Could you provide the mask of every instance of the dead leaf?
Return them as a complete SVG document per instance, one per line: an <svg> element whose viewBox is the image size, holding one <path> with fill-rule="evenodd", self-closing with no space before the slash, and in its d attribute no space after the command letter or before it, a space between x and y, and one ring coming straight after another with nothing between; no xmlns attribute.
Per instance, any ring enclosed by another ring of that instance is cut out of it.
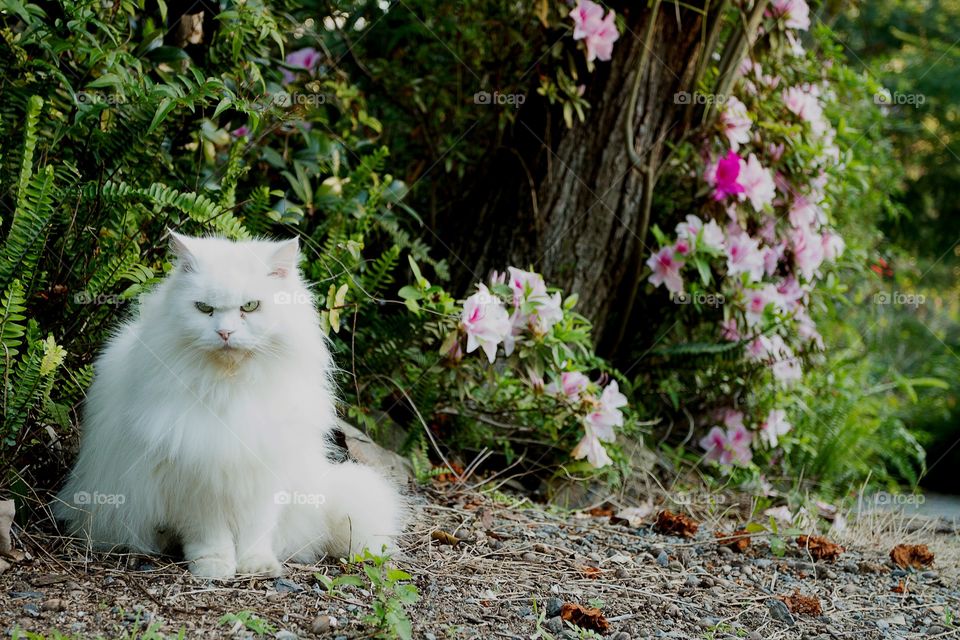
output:
<svg viewBox="0 0 960 640"><path fill-rule="evenodd" d="M608 503L603 503L605 504L595 507L588 510L589 515L593 517L608 517L613 516L614 510L612 506Z"/></svg>
<svg viewBox="0 0 960 640"><path fill-rule="evenodd" d="M802 548L809 551L810 555L816 560L821 560L836 561L844 550L842 546L836 544L820 536L813 536L801 535L796 538L796 543Z"/></svg>
<svg viewBox="0 0 960 640"><path fill-rule="evenodd" d="M610 517L611 524L620 525L624 525L638 529L653 512L653 507L651 503L646 503L637 507L631 507L620 510Z"/></svg>
<svg viewBox="0 0 960 640"><path fill-rule="evenodd" d="M0 501L0 554L8 555L12 549L11 536L11 529L15 515L15 504L13 500Z"/></svg>
<svg viewBox="0 0 960 640"><path fill-rule="evenodd" d="M540 0L535 11L537 16L544 28L549 28L548 16L549 4L548 0Z"/></svg>
<svg viewBox="0 0 960 640"><path fill-rule="evenodd" d="M462 466L456 462L451 462L449 466L445 465L437 465L433 467L433 481L439 484L460 482L463 476L464 470Z"/></svg>
<svg viewBox="0 0 960 640"><path fill-rule="evenodd" d="M905 594L909 592L905 584L904 580L899 580L898 585L892 588L892 592L900 594Z"/></svg>
<svg viewBox="0 0 960 640"><path fill-rule="evenodd" d="M476 517L479 523L479 527L483 529L489 529L493 526L494 520L494 514L489 508L483 507L479 507L476 512Z"/></svg>
<svg viewBox="0 0 960 640"><path fill-rule="evenodd" d="M586 578L593 579L597 579L601 577L602 571L597 567L586 565L583 566L579 567L579 572Z"/></svg>
<svg viewBox="0 0 960 640"><path fill-rule="evenodd" d="M818 598L811 596L805 596L796 591L791 595L779 598L784 602L791 613L815 616L820 616L822 612L821 604Z"/></svg>
<svg viewBox="0 0 960 640"><path fill-rule="evenodd" d="M918 569L925 568L931 566L935 557L934 555L925 544L916 545L898 544L890 551L890 557L893 563L901 568L906 568L910 567Z"/></svg>
<svg viewBox="0 0 960 640"><path fill-rule="evenodd" d="M750 546L751 542L750 532L743 530L737 530L730 534L726 534L722 532L715 532L715 535L720 545L725 546L737 552L743 553Z"/></svg>
<svg viewBox="0 0 960 640"><path fill-rule="evenodd" d="M692 538L699 528L699 524L683 514L675 514L665 509L658 514L654 527L657 532L663 534Z"/></svg>
<svg viewBox="0 0 960 640"><path fill-rule="evenodd" d="M600 609L584 607L578 604L570 603L563 603L560 615L563 620L583 629L592 630L601 633L606 633L610 626Z"/></svg>
<svg viewBox="0 0 960 640"><path fill-rule="evenodd" d="M453 546L457 546L461 541L460 539L445 531L438 529L431 532L431 538L443 544Z"/></svg>

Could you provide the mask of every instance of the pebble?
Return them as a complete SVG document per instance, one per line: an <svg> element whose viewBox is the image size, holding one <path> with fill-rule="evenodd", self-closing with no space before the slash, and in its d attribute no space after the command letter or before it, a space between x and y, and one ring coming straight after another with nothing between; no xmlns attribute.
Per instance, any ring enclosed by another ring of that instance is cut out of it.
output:
<svg viewBox="0 0 960 640"><path fill-rule="evenodd" d="M289 592L297 592L304 591L304 587L301 585L291 580L284 578L277 578L275 585L276 590L278 593Z"/></svg>
<svg viewBox="0 0 960 640"><path fill-rule="evenodd" d="M717 619L709 617L704 617L697 621L697 624L701 627L707 629L717 626L718 622Z"/></svg>
<svg viewBox="0 0 960 640"><path fill-rule="evenodd" d="M64 601L60 599L50 599L41 603L40 609L44 611L63 611L66 607Z"/></svg>
<svg viewBox="0 0 960 640"><path fill-rule="evenodd" d="M524 562L533 563L538 562L538 558L536 554L532 552L526 552L522 554L521 558Z"/></svg>
<svg viewBox="0 0 960 640"><path fill-rule="evenodd" d="M32 603L29 603L24 605L23 609L26 614L32 617L39 617L40 611L36 604Z"/></svg>
<svg viewBox="0 0 960 640"><path fill-rule="evenodd" d="M273 636L277 640L298 640L298 636L295 634L287 630L280 630Z"/></svg>
<svg viewBox="0 0 960 640"><path fill-rule="evenodd" d="M630 572L626 568L622 567L618 567L615 572L615 576L620 579L628 579L630 576Z"/></svg>
<svg viewBox="0 0 960 640"><path fill-rule="evenodd" d="M701 586L701 579L692 575L688 575L685 580L685 585L692 588L697 588Z"/></svg>
<svg viewBox="0 0 960 640"><path fill-rule="evenodd" d="M311 624L311 631L316 634L320 634L328 632L331 628L335 628L338 624L338 621L336 617L327 615L320 615L313 620Z"/></svg>
<svg viewBox="0 0 960 640"><path fill-rule="evenodd" d="M765 604L770 612L771 617L790 626L794 626L796 624L795 620L785 604L781 600L773 599L768 599Z"/></svg>
<svg viewBox="0 0 960 640"><path fill-rule="evenodd" d="M661 566L666 567L669 565L669 558L665 551L661 550L656 559L657 563Z"/></svg>
<svg viewBox="0 0 960 640"><path fill-rule="evenodd" d="M555 617L548 618L543 624L544 629L550 632L556 634L562 632L565 628L563 620L560 616L553 616Z"/></svg>
<svg viewBox="0 0 960 640"><path fill-rule="evenodd" d="M545 606L546 614L548 618L559 616L564 602L560 598L552 597L546 600Z"/></svg>

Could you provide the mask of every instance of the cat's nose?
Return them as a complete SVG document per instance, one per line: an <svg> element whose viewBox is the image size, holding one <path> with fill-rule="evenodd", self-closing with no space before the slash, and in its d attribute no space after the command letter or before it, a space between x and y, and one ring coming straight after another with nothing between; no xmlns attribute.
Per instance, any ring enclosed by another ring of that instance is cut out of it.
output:
<svg viewBox="0 0 960 640"><path fill-rule="evenodd" d="M230 336L234 331L230 330L219 329L221 330L217 330L218 335L222 338L224 342L228 341L228 340Z"/></svg>

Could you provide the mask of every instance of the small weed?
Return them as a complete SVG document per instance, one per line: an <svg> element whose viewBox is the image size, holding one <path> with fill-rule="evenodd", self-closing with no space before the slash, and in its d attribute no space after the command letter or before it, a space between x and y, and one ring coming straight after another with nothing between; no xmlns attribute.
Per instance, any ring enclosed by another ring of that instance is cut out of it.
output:
<svg viewBox="0 0 960 640"><path fill-rule="evenodd" d="M271 634L275 632L275 627L266 620L261 618L250 611L239 611L239 612L226 614L219 619L218 624L223 625L234 625L238 624L260 636L267 634Z"/></svg>
<svg viewBox="0 0 960 640"><path fill-rule="evenodd" d="M361 555L355 556L353 562L362 568L370 582L373 596L372 612L364 617L364 622L378 629L375 637L385 640L409 640L412 636L412 626L403 606L419 601L419 593L415 585L410 583L411 574L389 565L389 555L376 555L366 550ZM355 583L351 581L340 585Z"/></svg>

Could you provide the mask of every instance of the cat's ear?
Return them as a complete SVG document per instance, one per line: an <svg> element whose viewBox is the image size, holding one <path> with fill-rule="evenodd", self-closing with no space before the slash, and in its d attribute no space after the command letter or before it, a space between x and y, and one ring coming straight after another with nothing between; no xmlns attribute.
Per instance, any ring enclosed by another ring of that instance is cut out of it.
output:
<svg viewBox="0 0 960 640"><path fill-rule="evenodd" d="M291 273L295 271L297 266L299 255L299 243L297 237L284 241L275 244L275 249L270 258L270 276L281 278L285 278Z"/></svg>
<svg viewBox="0 0 960 640"><path fill-rule="evenodd" d="M186 272L194 271L196 267L196 260L194 255L189 246L193 239L169 229L168 228L169 249L178 259L178 266Z"/></svg>

